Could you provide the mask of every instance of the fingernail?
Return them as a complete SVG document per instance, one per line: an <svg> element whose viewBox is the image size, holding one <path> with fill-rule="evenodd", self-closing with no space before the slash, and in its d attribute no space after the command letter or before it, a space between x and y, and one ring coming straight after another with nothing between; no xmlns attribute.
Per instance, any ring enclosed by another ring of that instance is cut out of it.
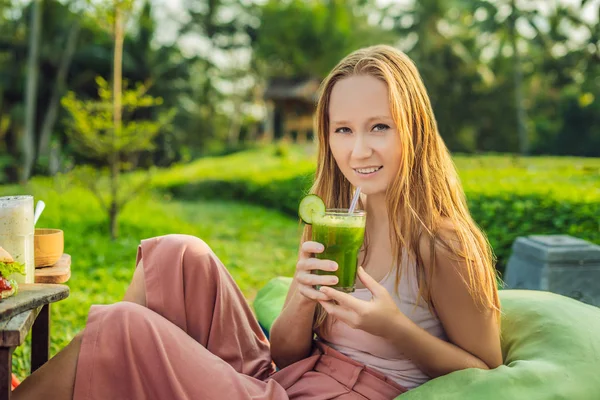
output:
<svg viewBox="0 0 600 400"><path fill-rule="evenodd" d="M335 271L336 269L337 271L338 267L337 263L333 262L331 268L331 269Z"/></svg>

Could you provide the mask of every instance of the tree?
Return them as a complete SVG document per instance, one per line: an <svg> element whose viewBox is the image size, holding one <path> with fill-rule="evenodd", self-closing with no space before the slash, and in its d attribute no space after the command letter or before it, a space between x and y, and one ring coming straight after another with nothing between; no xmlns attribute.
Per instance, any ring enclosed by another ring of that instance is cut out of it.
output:
<svg viewBox="0 0 600 400"><path fill-rule="evenodd" d="M582 0L577 4L557 4L547 9L545 13L537 18L528 21L535 32L535 37L530 42L532 46L530 52L536 63L535 73L531 74L528 79L531 107L532 151L538 154L577 154L587 156L600 156L600 134L598 113L600 93L600 83L597 78L600 72L600 25L591 23L583 18L585 8L591 2ZM572 32L579 32L576 38Z"/></svg>
<svg viewBox="0 0 600 400"><path fill-rule="evenodd" d="M519 7L516 0L478 0L465 2L473 14L479 12L485 15L476 25L476 29L490 39L485 45L495 49L494 59L506 58L505 54L509 53L512 69L513 86L515 119L519 153L525 155L529 153L530 141L527 126L527 112L525 104L525 86L523 72L523 65L522 48L527 46L527 42L523 37L522 32L518 27L524 24L531 26L539 15L534 8L526 9Z"/></svg>
<svg viewBox="0 0 600 400"><path fill-rule="evenodd" d="M26 175L49 172L51 163L55 172L62 161L59 152L66 140L61 127L61 113L60 100L67 88L82 92L93 93L95 87L94 76L100 72L90 74L87 65L91 65L96 72L102 67L102 63L78 53L79 49L86 51L92 46L96 47L94 54L98 54L97 49L107 42L95 22L88 17L71 10L73 2L35 1L23 6L15 2L0 21L0 113L1 127L0 153L4 153L0 160L0 179L15 182L22 180L25 173L25 155L30 163L33 156L33 169ZM37 75L35 88L30 84L31 92L30 100L35 106L35 115L32 108L26 107L27 95L25 90L33 75L28 72L28 59L32 52L31 39L38 36L32 34L31 20L38 3L43 3L43 12L39 13L40 19L39 50L36 63L32 64ZM85 56L90 61L84 68L81 63L71 69L71 60L82 60ZM25 122L27 114L28 126L30 135L26 135Z"/></svg>
<svg viewBox="0 0 600 400"><path fill-rule="evenodd" d="M81 27L80 19L76 19L72 24L68 32L65 42L64 51L61 56L60 61L54 82L51 98L47 106L44 118L41 127L37 149L37 163L43 165L48 165L50 174L54 175L56 172L58 161L51 159L59 156L55 154L51 154L50 144L52 137L52 133L57 121L59 111L60 101L66 89L66 81L72 60L76 50L77 41Z"/></svg>
<svg viewBox="0 0 600 400"><path fill-rule="evenodd" d="M126 37L124 44L124 50L127 57L124 63L124 75L130 80L136 82L143 82L149 86L148 94L160 97L164 100L162 105L144 110L136 114L142 118L151 119L156 118L164 111L174 107L178 110L174 118L173 123L161 130L156 139L157 147L151 152L145 152L141 154L138 160L131 160L134 164L143 165L167 166L176 161L180 161L189 146L201 143L199 131L193 128L193 124L198 118L194 108L189 108L198 102L195 76L192 72L194 67L198 62L197 55L185 56L175 43L163 44L159 47L152 44L158 37L151 2L147 0L143 4L135 22L137 30Z"/></svg>
<svg viewBox="0 0 600 400"><path fill-rule="evenodd" d="M197 138L196 146L203 147L212 142L236 144L239 133L239 121L253 89L255 76L249 64L248 55L250 53L251 29L255 19L255 6L251 1L227 0L185 0L184 5L189 18L187 23L183 24L179 32L180 37L193 37L204 45L197 52L197 57L192 68L193 73L189 83L193 86L195 105L195 118L190 120L193 130L201 133Z"/></svg>
<svg viewBox="0 0 600 400"><path fill-rule="evenodd" d="M38 82L39 71L38 67L38 63L40 43L42 12L42 0L33 0L31 18L30 24L32 28L29 34L29 52L27 68L26 104L25 127L25 131L22 148L23 152L23 167L21 171L21 182L24 183L29 179L35 160L36 146L35 135L36 123L36 113Z"/></svg>
<svg viewBox="0 0 600 400"><path fill-rule="evenodd" d="M27 68L28 45L27 44L28 18L30 14L21 9L12 1L4 1L2 5L6 15L13 15L22 12L21 18L2 18L0 26L0 136L3 146L2 156L0 156L0 164L2 171L1 177L11 182L17 182L23 178L22 167L24 136L25 102L23 89L26 85L24 72Z"/></svg>
<svg viewBox="0 0 600 400"><path fill-rule="evenodd" d="M118 216L123 207L148 181L143 182L134 188L120 182L121 171L127 167L121 162L121 156L138 153L153 148L152 141L161 127L172 119L173 111L163 114L157 121L141 120L131 120L130 118L138 109L160 105L163 100L146 94L147 88L140 84L135 88L121 93L119 107L119 123L115 125L114 88L111 92L108 82L101 77L97 77L98 91L98 100L79 100L71 90L62 100L62 105L69 113L71 117L67 123L68 133L78 151L85 153L88 157L99 161L108 165L108 180L105 172L99 172L88 169L82 169L85 183L96 196L109 218L110 237L114 239L118 236ZM91 173L100 177L90 177ZM124 115L126 122L121 121Z"/></svg>
<svg viewBox="0 0 600 400"><path fill-rule="evenodd" d="M104 195L95 181L87 182L108 214L111 239L118 237L118 216L125 203L132 198L136 191L129 191L123 197L124 187L120 183L121 170L123 169L122 156L135 153L152 148L152 140L158 133L160 128L173 117L173 111L164 114L156 121L132 119L123 124L123 110L127 112L130 118L138 108L157 106L162 103L162 99L146 95L147 86L139 84L135 90L126 91L123 97L122 71L123 65L123 47L125 35L125 20L128 14L133 8L133 0L114 0L110 3L101 3L97 8L98 15L106 17L114 39L112 91L108 89L108 83L102 78L97 78L99 101L79 101L72 91L64 98L62 104L69 112L72 118L69 133L79 149L90 156L108 164L109 174L109 194L107 202L103 200Z"/></svg>
<svg viewBox="0 0 600 400"><path fill-rule="evenodd" d="M517 20L520 16L519 11L516 4L516 0L510 0L510 6L511 12L507 22L514 62L514 86L515 100L517 115L517 132L519 140L519 150L522 155L527 155L529 151L529 139L526 126L527 120L527 115L524 102L523 81L523 74L521 58L521 52L518 43L519 36L517 30Z"/></svg>
<svg viewBox="0 0 600 400"><path fill-rule="evenodd" d="M262 75L282 77L313 77L322 78L347 54L361 47L381 43L391 43L395 39L390 33L368 21L369 12L375 11L369 2L328 0L322 1L293 0L287 1L270 0L261 7L259 14L261 23L253 34L253 47L255 60Z"/></svg>
<svg viewBox="0 0 600 400"><path fill-rule="evenodd" d="M489 74L485 65L480 63L479 57L481 50L477 45L477 32L466 27L471 17L457 1L439 0L424 0L407 4L394 3L387 7L383 14L393 22L393 29L401 39L399 45L417 65L430 97L440 132L448 147L454 151L471 152L484 150L482 129L489 117L489 113L484 113L479 119L473 118L481 104L487 90L487 78Z"/></svg>

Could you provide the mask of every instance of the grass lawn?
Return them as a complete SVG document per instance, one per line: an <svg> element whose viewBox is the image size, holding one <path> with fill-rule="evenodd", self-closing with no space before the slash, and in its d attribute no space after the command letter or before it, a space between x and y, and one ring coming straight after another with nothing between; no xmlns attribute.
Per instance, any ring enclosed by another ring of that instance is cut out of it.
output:
<svg viewBox="0 0 600 400"><path fill-rule="evenodd" d="M92 304L108 304L121 300L133 273L137 245L142 238L172 233L183 233L195 235L205 240L225 264L248 299L252 301L258 289L274 276L292 274L295 266L300 228L298 221L274 211L243 204L212 201L199 201L193 203L166 201L148 193L127 206L122 215L120 238L114 242L109 241L100 208L90 195L74 187L61 196L48 188L41 185L34 188L35 195L45 199L47 207L38 225L60 227L65 230L65 252L73 256L72 275L68 284L71 290L69 298L54 305L52 309L51 350L52 355L65 346L72 337L84 327L88 311ZM29 372L30 349L29 344L16 349L13 360L13 371L22 379Z"/></svg>

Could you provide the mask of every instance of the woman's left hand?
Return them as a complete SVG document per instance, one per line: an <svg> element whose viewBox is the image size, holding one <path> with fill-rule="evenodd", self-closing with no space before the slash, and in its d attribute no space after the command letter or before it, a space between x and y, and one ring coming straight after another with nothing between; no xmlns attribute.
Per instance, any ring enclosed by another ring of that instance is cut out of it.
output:
<svg viewBox="0 0 600 400"><path fill-rule="evenodd" d="M318 301L329 315L344 322L352 328L359 329L380 337L386 337L393 333L392 326L404 325L410 321L398 308L386 288L381 285L365 272L363 268L359 266L357 276L368 290L372 293L372 297L371 301L366 301L360 300L348 294L341 292L329 287L321 287L320 290L327 295L330 299L335 300L337 304L331 301Z"/></svg>

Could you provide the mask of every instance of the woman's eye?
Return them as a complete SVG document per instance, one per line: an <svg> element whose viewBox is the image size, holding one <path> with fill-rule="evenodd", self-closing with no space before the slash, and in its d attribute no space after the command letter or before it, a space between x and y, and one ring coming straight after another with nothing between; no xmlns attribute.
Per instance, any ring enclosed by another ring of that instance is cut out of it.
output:
<svg viewBox="0 0 600 400"><path fill-rule="evenodd" d="M372 129L376 131L384 131L390 128L388 125L381 123L380 124L376 124Z"/></svg>
<svg viewBox="0 0 600 400"><path fill-rule="evenodd" d="M349 128L345 127L340 127L342 128L338 128L334 131L337 133L351 133L351 130Z"/></svg>

